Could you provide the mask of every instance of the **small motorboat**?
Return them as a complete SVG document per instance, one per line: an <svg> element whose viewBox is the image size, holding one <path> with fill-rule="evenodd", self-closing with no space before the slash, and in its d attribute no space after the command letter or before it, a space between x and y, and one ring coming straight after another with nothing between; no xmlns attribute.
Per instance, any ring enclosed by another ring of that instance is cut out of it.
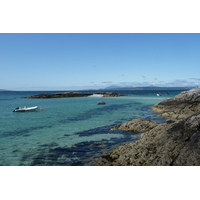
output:
<svg viewBox="0 0 200 200"><path fill-rule="evenodd" d="M160 93L158 93L157 96L162 96L162 94Z"/></svg>
<svg viewBox="0 0 200 200"><path fill-rule="evenodd" d="M98 102L97 105L103 105L107 103L103 101L104 102Z"/></svg>
<svg viewBox="0 0 200 200"><path fill-rule="evenodd" d="M15 112L19 112L32 111L36 110L38 107L39 106L30 107L24 106L23 108L19 107L17 107L12 111Z"/></svg>

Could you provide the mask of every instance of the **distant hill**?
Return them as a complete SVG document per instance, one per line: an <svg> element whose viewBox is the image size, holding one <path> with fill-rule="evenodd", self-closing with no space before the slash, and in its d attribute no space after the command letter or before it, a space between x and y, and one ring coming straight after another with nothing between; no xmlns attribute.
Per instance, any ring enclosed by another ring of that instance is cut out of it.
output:
<svg viewBox="0 0 200 200"><path fill-rule="evenodd" d="M155 86L139 87L123 87L111 86L104 89L107 90L188 90L193 88L195 87L159 87Z"/></svg>
<svg viewBox="0 0 200 200"><path fill-rule="evenodd" d="M0 91L8 91L10 90L0 89Z"/></svg>

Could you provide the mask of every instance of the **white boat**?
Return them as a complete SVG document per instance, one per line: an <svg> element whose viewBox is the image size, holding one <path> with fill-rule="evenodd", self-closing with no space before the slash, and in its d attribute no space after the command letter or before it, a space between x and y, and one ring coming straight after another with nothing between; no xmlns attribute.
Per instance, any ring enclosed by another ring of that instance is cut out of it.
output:
<svg viewBox="0 0 200 200"><path fill-rule="evenodd" d="M14 112L18 112L31 111L36 110L38 107L39 106L29 107L24 106L23 108L19 107L16 108L12 111Z"/></svg>

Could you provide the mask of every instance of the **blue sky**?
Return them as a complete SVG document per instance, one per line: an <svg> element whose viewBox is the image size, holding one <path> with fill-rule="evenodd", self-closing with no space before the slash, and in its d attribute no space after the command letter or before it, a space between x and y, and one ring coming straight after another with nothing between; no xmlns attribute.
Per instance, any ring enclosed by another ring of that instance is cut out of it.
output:
<svg viewBox="0 0 200 200"><path fill-rule="evenodd" d="M25 33L21 34L12 33L8 34L0 33L0 89L23 90L67 90L90 89L97 89L115 85L120 86L146 86L150 85L163 86L195 86L200 84L200 58L199 54L200 50L200 34L179 33L175 34L151 33L80 33L41 33L35 34Z"/></svg>

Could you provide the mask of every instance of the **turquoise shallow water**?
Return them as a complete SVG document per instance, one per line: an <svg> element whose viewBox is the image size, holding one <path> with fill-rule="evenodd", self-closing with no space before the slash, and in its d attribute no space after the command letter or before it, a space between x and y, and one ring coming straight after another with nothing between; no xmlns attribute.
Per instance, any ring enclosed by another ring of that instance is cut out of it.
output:
<svg viewBox="0 0 200 200"><path fill-rule="evenodd" d="M119 145L129 141L136 140L139 134L127 133L119 131L109 131L110 127L119 124L130 121L131 119L138 118L150 119L159 122L163 121L156 114L150 111L150 106L179 93L171 90L169 95L162 91L164 96L157 97L155 93L151 91L124 91L122 92L131 96L105 98L99 97L60 98L54 99L21 99L21 97L28 96L40 93L55 93L53 92L0 92L0 165L6 166L33 165L51 166L54 165L89 165L93 159ZM31 112L25 112L19 113L11 112L17 106L37 106L44 109ZM105 101L107 105L96 105L101 101Z"/></svg>

